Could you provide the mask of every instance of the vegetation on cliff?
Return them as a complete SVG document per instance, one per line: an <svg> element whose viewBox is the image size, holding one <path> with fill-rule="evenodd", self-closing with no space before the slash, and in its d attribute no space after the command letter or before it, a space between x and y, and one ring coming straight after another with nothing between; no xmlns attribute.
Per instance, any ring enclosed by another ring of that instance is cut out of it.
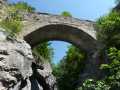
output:
<svg viewBox="0 0 120 90"><path fill-rule="evenodd" d="M7 15L6 14L6 18L2 19L0 22L0 26L4 28L6 28L4 29L8 31L6 32L9 32L11 36L14 36L21 31L22 27L22 23L23 17L21 14L21 12L33 12L34 10L34 8L33 8L26 3L24 2L19 2L15 4L10 4L5 8L8 10L5 11Z"/></svg>
<svg viewBox="0 0 120 90"><path fill-rule="evenodd" d="M45 42L40 44L38 44L34 49L33 47L33 52L36 56L37 55L38 58L42 56L42 57L46 58L44 59L46 60L51 63L52 63L53 54L54 54L52 46L51 48L51 43L49 42ZM41 62L39 60L36 62ZM44 62L44 61L43 60L43 62Z"/></svg>

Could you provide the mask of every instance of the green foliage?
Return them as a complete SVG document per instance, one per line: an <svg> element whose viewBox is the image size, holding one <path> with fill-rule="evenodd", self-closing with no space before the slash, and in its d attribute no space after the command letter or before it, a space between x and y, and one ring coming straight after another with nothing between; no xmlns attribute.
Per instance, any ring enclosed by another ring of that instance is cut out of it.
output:
<svg viewBox="0 0 120 90"><path fill-rule="evenodd" d="M87 79L83 84L83 86L78 88L78 90L110 90L110 86L108 84L107 86L104 80L96 81L92 79Z"/></svg>
<svg viewBox="0 0 120 90"><path fill-rule="evenodd" d="M111 87L113 89L119 89L120 87L120 50L117 49L113 47L114 48L110 48L108 51L108 55L111 62L109 65L110 68L108 68L109 73L107 78L107 82Z"/></svg>
<svg viewBox="0 0 120 90"><path fill-rule="evenodd" d="M72 16L69 12L65 11L64 12L63 11L61 15L67 17L72 17Z"/></svg>
<svg viewBox="0 0 120 90"><path fill-rule="evenodd" d="M98 40L99 40L107 46L105 47L115 47L119 48L120 44L120 14L116 12L111 12L109 15L101 17L97 22L97 26L99 30L97 30L97 34Z"/></svg>
<svg viewBox="0 0 120 90"><path fill-rule="evenodd" d="M84 82L82 87L80 87L80 89L82 88L82 90L119 90L120 88L120 50L119 50L114 47L108 49L108 54L110 62L110 64L103 64L101 65L101 69L103 69L106 75L106 77L101 80L96 80L98 81L91 79L93 80L89 79Z"/></svg>
<svg viewBox="0 0 120 90"><path fill-rule="evenodd" d="M38 45L33 49L33 53L35 53L39 58L41 56L45 58L45 60L48 60L51 64L52 57L53 59L53 48L51 47L49 42L45 42L43 43L42 43ZM39 61L38 60L38 62L39 62Z"/></svg>
<svg viewBox="0 0 120 90"><path fill-rule="evenodd" d="M22 25L23 24L19 21L13 20L2 20L4 21L0 22L0 26L4 28L6 28L4 29L8 31L6 32L8 32L12 35L11 36L16 34L21 31Z"/></svg>
<svg viewBox="0 0 120 90"><path fill-rule="evenodd" d="M20 12L19 14L20 10L22 13L23 11L30 12L34 11L34 8L33 8L26 3L22 2L17 2L19 3L9 5L6 11L7 11L7 18L2 20L0 23L0 26L6 29L6 31L8 31L9 32L11 36L16 36L14 35L21 31L22 27L22 22L21 22L23 17L22 16Z"/></svg>
<svg viewBox="0 0 120 90"><path fill-rule="evenodd" d="M75 90L76 86L77 83L76 84L76 80L77 82L78 80L80 76L80 71L81 73L84 66L83 62L85 58L85 53L80 50L77 48L73 46L70 46L67 52L65 57L63 58L59 64L54 67L56 68L53 68L53 74L57 77L58 85L60 90Z"/></svg>
<svg viewBox="0 0 120 90"><path fill-rule="evenodd" d="M28 12L34 12L35 8L31 7L31 6L24 2L17 2L19 3L9 5L9 10L13 12L15 12L19 10L19 11Z"/></svg>
<svg viewBox="0 0 120 90"><path fill-rule="evenodd" d="M97 32L97 37L99 41L105 44L105 46L104 50L107 49L107 53L109 62L109 64L102 64L100 67L104 72L105 73L105 77L103 79L99 80L88 79L82 84L84 85L77 90L119 90L120 88L120 14L117 12L110 12L110 14L102 17L97 21L97 27L99 30Z"/></svg>
<svg viewBox="0 0 120 90"><path fill-rule="evenodd" d="M107 64L102 64L100 67L100 69L107 69L111 67Z"/></svg>

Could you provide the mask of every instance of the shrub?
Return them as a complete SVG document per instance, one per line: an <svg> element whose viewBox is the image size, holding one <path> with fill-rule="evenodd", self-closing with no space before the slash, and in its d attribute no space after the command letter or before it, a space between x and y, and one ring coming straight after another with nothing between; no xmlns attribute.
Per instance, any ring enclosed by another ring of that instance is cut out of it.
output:
<svg viewBox="0 0 120 90"><path fill-rule="evenodd" d="M11 34L12 37L12 35L15 36L15 34L16 34L21 31L22 25L21 21L11 20L3 20L0 22L0 26L4 28L5 30Z"/></svg>
<svg viewBox="0 0 120 90"><path fill-rule="evenodd" d="M64 12L63 11L61 15L67 17L72 17L72 16L69 12L65 11Z"/></svg>
<svg viewBox="0 0 120 90"><path fill-rule="evenodd" d="M52 43L46 42L39 44L34 48L33 49L33 53L37 55L39 58L41 56L45 58L45 60L49 61L51 64L51 61L53 57L53 48L49 45ZM39 61L38 60L38 62L39 62Z"/></svg>

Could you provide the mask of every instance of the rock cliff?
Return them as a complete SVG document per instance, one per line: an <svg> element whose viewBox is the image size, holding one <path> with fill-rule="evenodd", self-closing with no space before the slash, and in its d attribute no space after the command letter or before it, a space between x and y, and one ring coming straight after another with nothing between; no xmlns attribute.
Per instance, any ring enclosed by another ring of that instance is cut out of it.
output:
<svg viewBox="0 0 120 90"><path fill-rule="evenodd" d="M49 63L45 63L38 65L35 63L35 59L32 54L31 49L31 47L23 40L17 40L13 38L9 37L9 36L4 30L0 28L0 90L56 90L56 82L55 78L52 74L52 70L51 67Z"/></svg>

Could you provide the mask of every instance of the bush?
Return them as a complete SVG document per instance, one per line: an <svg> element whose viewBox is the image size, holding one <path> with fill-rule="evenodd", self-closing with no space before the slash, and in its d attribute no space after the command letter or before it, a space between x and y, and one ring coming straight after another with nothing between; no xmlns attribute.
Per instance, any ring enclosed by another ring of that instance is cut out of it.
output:
<svg viewBox="0 0 120 90"><path fill-rule="evenodd" d="M61 15L67 17L72 17L72 16L69 12L65 11L64 12L63 11Z"/></svg>
<svg viewBox="0 0 120 90"><path fill-rule="evenodd" d="M16 36L14 35L21 31L22 27L22 25L21 21L11 20L3 20L0 22L0 26L4 28L5 30L11 34L11 36Z"/></svg>

